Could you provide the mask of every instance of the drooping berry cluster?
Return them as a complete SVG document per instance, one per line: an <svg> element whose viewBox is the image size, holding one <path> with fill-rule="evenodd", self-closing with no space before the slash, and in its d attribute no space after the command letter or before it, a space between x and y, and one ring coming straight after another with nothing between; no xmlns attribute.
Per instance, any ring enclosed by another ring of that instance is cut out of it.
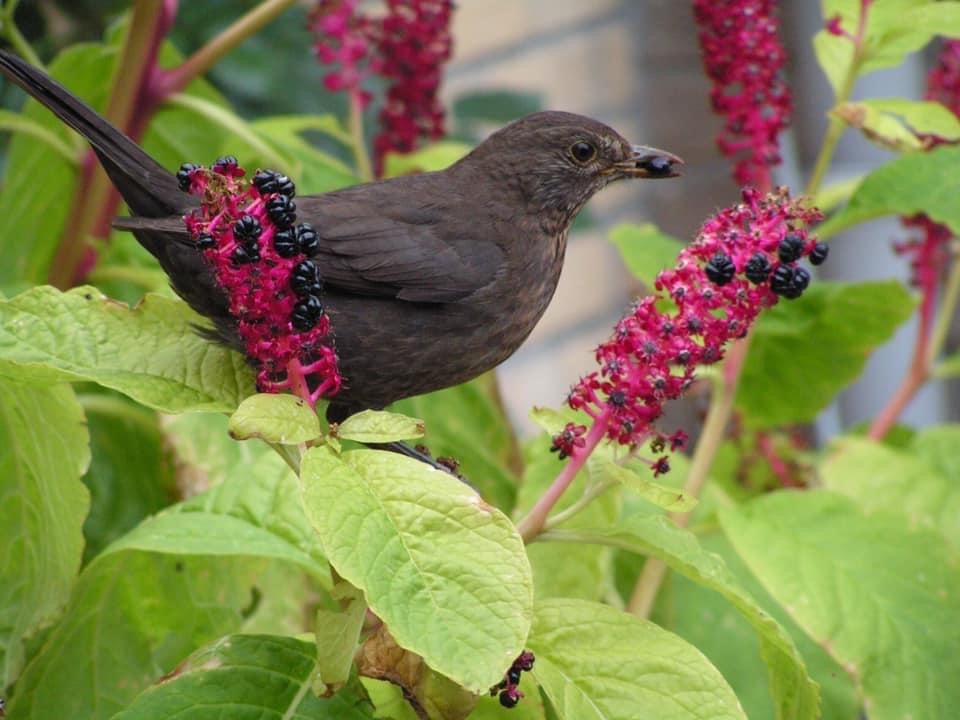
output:
<svg viewBox="0 0 960 720"><path fill-rule="evenodd" d="M337 66L323 80L328 90L350 92L364 108L372 96L363 86L367 77L374 73L387 81L384 103L379 115L381 130L374 139L374 157L377 174L382 174L384 156L389 152L407 153L413 150L421 138L435 139L444 136L444 110L438 98L443 64L451 57L452 43L449 27L453 8L452 0L386 0L386 12L377 18L359 13L357 0L319 0L310 16L310 26L316 37L315 50L321 63Z"/></svg>
<svg viewBox="0 0 960 720"><path fill-rule="evenodd" d="M820 213L791 199L784 188L765 196L750 187L742 191L743 202L718 213L704 224L696 241L681 252L677 267L659 273L654 286L657 292L638 301L631 312L617 324L613 337L597 349L596 357L601 369L585 376L571 391L567 401L573 409L582 410L604 426L607 438L635 448L650 440L653 452L663 452L668 443L673 451L687 439L683 434L664 436L653 427L667 401L679 397L692 383L697 365L717 363L723 357L725 345L745 335L761 310L776 304L778 297L799 298L811 280L809 272L797 264L803 257L818 265L826 259L828 247L808 236L806 226L820 219ZM553 440L562 456L580 453L582 429L570 426ZM663 473L669 466L662 458L652 463L655 473Z"/></svg>
<svg viewBox="0 0 960 720"><path fill-rule="evenodd" d="M516 658L500 683L490 689L490 696L498 695L499 702L504 707L513 709L525 695L519 689L522 672L532 670L535 660L534 653L525 650Z"/></svg>
<svg viewBox="0 0 960 720"><path fill-rule="evenodd" d="M444 109L438 97L443 65L451 57L452 41L449 29L453 4L450 0L387 0L388 12L382 21L376 43L379 56L378 70L380 75L389 81L384 104L379 114L381 132L374 138L374 155L378 173L382 172L383 159L387 152L407 153L414 150L419 139L438 139L444 135Z"/></svg>
<svg viewBox="0 0 960 720"><path fill-rule="evenodd" d="M694 17L700 29L699 38L705 72L712 81L711 100L714 111L725 118L725 126L718 136L717 143L722 153L735 161L734 178L739 185L754 185L765 191L771 188L771 168L780 163L778 135L788 126L792 105L789 89L782 76L786 53L778 36L775 0L694 0Z"/></svg>
<svg viewBox="0 0 960 720"><path fill-rule="evenodd" d="M261 392L292 391L314 405L319 398L337 393L342 382L332 344L329 319L323 308L323 285L317 265L310 259L319 246L316 231L307 223L296 224L295 184L286 176L270 170L259 170L249 183L244 179L245 171L238 166L235 157L221 157L209 169L189 163L182 165L177 175L181 189L203 198L199 210L183 218L197 246L213 269L217 281L228 297L230 310L247 353L258 367L257 386Z"/></svg>

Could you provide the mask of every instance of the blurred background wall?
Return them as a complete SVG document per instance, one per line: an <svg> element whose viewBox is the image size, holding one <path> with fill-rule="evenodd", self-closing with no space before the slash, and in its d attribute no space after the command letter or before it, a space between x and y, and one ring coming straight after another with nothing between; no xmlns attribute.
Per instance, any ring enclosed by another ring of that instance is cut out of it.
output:
<svg viewBox="0 0 960 720"><path fill-rule="evenodd" d="M737 201L737 188L729 178L729 164L715 151L714 138L720 122L710 113L689 0L458 0L454 20L454 59L448 66L442 95L451 111L451 133L474 140L516 116L544 107L588 114L611 124L633 141L668 149L686 159L685 176L676 180L612 186L593 200L573 233L561 284L551 308L524 348L499 371L505 396L517 425L527 428L525 413L532 404L560 404L570 383L593 366L592 349L608 336L613 324L641 288L629 276L605 236L619 222L653 222L677 238L690 239L704 219L717 208ZM313 4L307 0L221 61L210 76L244 114L343 111L343 97L322 91L322 71L312 57L304 13ZM780 0L783 34L791 59L788 71L796 108L793 128L786 138L785 163L778 179L798 192L804 185L823 132L831 95L810 48L810 39L824 24L815 0ZM95 39L130 3L126 0L23 0L17 19L46 58L58 47L85 38ZM862 378L823 415L817 427L825 435L874 415L900 381L909 360L915 328L911 322L871 360ZM894 219L868 225L835 241L825 276L838 279L907 278L907 267L891 253L891 242L906 235ZM182 1L172 39L185 53L195 48L257 2L252 0ZM858 88L864 94L915 97L923 95L925 58L917 55L902 67L868 76ZM919 425L959 416L960 399L956 385L929 382L902 418L906 422ZM831 181L857 175L891 157L849 132L840 145ZM0 100L11 101L10 88L3 88Z"/></svg>

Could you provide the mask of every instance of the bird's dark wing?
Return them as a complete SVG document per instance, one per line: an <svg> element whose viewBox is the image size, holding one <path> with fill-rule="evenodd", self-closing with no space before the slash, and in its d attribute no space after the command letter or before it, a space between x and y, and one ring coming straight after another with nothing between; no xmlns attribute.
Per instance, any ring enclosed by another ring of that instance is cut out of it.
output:
<svg viewBox="0 0 960 720"><path fill-rule="evenodd" d="M321 195L296 198L298 221L310 223L319 234L320 248L314 257L326 286L349 293L394 298L411 302L442 303L462 299L491 282L504 263L504 252L498 244L480 235L467 223L450 223L450 209L437 206L419 206L414 202L396 201L384 194L385 202L379 204L376 197L352 198L350 190ZM148 230L165 232L168 238L182 237L183 243L192 245L181 218L134 218L116 218L114 227L134 232Z"/></svg>
<svg viewBox="0 0 960 720"><path fill-rule="evenodd" d="M353 293L392 297L413 302L449 302L464 298L492 281L505 260L503 250L497 243L478 235L469 224L451 222L450 208L391 200L382 204L368 198L353 200L347 192L298 199L299 218L313 225L320 238L320 248L315 258L326 284Z"/></svg>

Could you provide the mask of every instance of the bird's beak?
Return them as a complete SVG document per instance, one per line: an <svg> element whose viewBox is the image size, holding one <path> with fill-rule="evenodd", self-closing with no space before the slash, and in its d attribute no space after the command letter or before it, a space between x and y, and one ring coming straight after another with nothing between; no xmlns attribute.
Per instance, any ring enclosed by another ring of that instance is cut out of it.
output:
<svg viewBox="0 0 960 720"><path fill-rule="evenodd" d="M683 165L682 159L671 153L658 149L646 146L633 146L629 160L614 165L613 171L622 176L632 178L647 178L654 179L675 177L680 174L678 166Z"/></svg>

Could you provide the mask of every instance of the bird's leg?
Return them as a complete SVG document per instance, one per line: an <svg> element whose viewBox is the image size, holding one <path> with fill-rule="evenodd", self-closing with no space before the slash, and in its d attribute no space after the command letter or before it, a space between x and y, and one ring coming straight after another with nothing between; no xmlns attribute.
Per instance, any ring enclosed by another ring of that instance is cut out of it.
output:
<svg viewBox="0 0 960 720"><path fill-rule="evenodd" d="M417 447L413 447L403 441L394 441L386 443L365 443L366 446L372 449L383 450L397 453L424 463L438 470L444 471L469 486L474 487L465 477L456 470L456 462L451 460L446 462L444 458L434 459L424 447L423 451Z"/></svg>

